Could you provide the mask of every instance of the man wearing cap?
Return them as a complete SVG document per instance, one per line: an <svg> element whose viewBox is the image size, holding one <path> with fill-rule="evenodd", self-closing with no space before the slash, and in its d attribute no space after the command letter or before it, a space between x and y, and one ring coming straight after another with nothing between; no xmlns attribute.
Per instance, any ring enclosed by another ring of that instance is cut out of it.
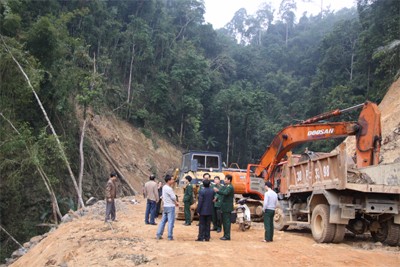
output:
<svg viewBox="0 0 400 267"><path fill-rule="evenodd" d="M117 186L116 184L117 180L117 174L114 172L112 172L109 179L108 180L106 187L105 193L106 199L106 209L105 222L115 221L116 219L115 198L116 198Z"/></svg>
<svg viewBox="0 0 400 267"><path fill-rule="evenodd" d="M144 197L147 198L147 202L145 216L145 224L156 225L155 220L156 207L158 200L159 202L158 186L156 182L155 181L155 175L151 174L149 178L150 180L145 183L143 194L144 192Z"/></svg>
<svg viewBox="0 0 400 267"><path fill-rule="evenodd" d="M263 206L264 214L264 225L265 233L263 242L272 242L273 240L273 230L274 232L273 220L277 203L278 198L276 193L272 188L272 183L268 181L266 182L265 183L265 187L266 191L264 195L264 202Z"/></svg>

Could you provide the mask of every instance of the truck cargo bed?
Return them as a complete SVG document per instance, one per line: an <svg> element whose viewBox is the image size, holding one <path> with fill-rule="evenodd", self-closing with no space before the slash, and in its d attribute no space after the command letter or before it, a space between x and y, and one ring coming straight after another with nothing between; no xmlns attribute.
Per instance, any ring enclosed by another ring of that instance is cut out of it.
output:
<svg viewBox="0 0 400 267"><path fill-rule="evenodd" d="M385 164L361 168L357 169L352 159L346 154L344 148L338 152L294 164L287 164L282 171L282 177L280 185L280 193L287 195L293 193L308 192L320 190L352 190L362 192L396 194L400 194L400 163Z"/></svg>

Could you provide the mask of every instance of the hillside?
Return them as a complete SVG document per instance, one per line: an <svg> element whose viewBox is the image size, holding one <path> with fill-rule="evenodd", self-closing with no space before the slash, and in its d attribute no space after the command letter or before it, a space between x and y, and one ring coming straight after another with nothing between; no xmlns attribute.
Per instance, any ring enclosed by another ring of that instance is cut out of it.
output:
<svg viewBox="0 0 400 267"><path fill-rule="evenodd" d="M382 143L380 159L381 163L386 164L384 163L400 162L400 115L400 78L397 81L393 83L387 92L385 96L379 105L379 109L381 112L382 138ZM355 152L355 136L352 136L345 139L347 153L352 156Z"/></svg>
<svg viewBox="0 0 400 267"><path fill-rule="evenodd" d="M108 170L117 170L120 176L127 180L136 192L140 192L143 184L151 173L155 173L161 179L167 172L171 172L175 168L180 167L182 152L167 141L153 134L152 138L147 138L142 132L128 123L118 119L111 115L94 115L87 132L87 136L97 151L100 161L103 161ZM104 177L105 182L108 177Z"/></svg>

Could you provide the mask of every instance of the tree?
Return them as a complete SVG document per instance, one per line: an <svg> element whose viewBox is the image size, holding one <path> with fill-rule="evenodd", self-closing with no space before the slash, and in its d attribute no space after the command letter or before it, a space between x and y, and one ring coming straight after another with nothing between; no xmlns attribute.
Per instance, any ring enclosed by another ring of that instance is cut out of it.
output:
<svg viewBox="0 0 400 267"><path fill-rule="evenodd" d="M289 30L293 25L295 21L295 11L297 7L295 0L282 0L282 1L279 8L279 13L281 17L285 22L286 24L286 32L285 43L287 47L289 35Z"/></svg>
<svg viewBox="0 0 400 267"><path fill-rule="evenodd" d="M202 56L198 54L190 42L184 42L176 49L176 60L171 69L170 87L171 89L170 93L171 103L175 108L173 116L179 124L179 143L184 144L185 137L195 143L203 139L198 135L200 130L200 119L203 111L203 107L199 100L205 90L210 86L209 69L209 64Z"/></svg>

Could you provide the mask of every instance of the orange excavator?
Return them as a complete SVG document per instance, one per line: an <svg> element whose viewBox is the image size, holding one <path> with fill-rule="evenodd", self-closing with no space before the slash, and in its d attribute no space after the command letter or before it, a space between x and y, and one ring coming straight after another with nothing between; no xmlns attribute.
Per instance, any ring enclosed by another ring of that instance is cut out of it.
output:
<svg viewBox="0 0 400 267"><path fill-rule="evenodd" d="M265 180L268 180L275 168L286 154L288 152L297 145L308 142L335 138L339 138L356 135L357 143L356 145L357 167L364 167L378 164L379 158L381 135L380 112L376 104L371 102L366 102L362 104L342 110L339 109L310 118L297 125L288 126L278 133L264 154L261 158L259 165L255 171L258 177L266 168ZM363 107L357 122L340 122L318 123L320 121Z"/></svg>
<svg viewBox="0 0 400 267"><path fill-rule="evenodd" d="M289 126L280 131L275 137L261 158L259 164L249 164L246 170L228 170L224 171L225 175L230 174L234 177L232 183L235 189L235 193L256 200L263 200L264 192L264 181L270 181L274 184L275 179L273 178L279 170L278 166L287 163L282 159L296 146L308 142L345 137L355 135L357 142L356 147L357 167L369 166L378 164L381 139L380 111L375 103L367 101L365 103L341 110L337 109L330 112L324 113L308 119L298 124ZM353 121L349 122L320 122L322 121L345 113L362 107L362 109L357 122ZM258 216L262 216L262 208L260 203L256 203L250 206L253 215Z"/></svg>

